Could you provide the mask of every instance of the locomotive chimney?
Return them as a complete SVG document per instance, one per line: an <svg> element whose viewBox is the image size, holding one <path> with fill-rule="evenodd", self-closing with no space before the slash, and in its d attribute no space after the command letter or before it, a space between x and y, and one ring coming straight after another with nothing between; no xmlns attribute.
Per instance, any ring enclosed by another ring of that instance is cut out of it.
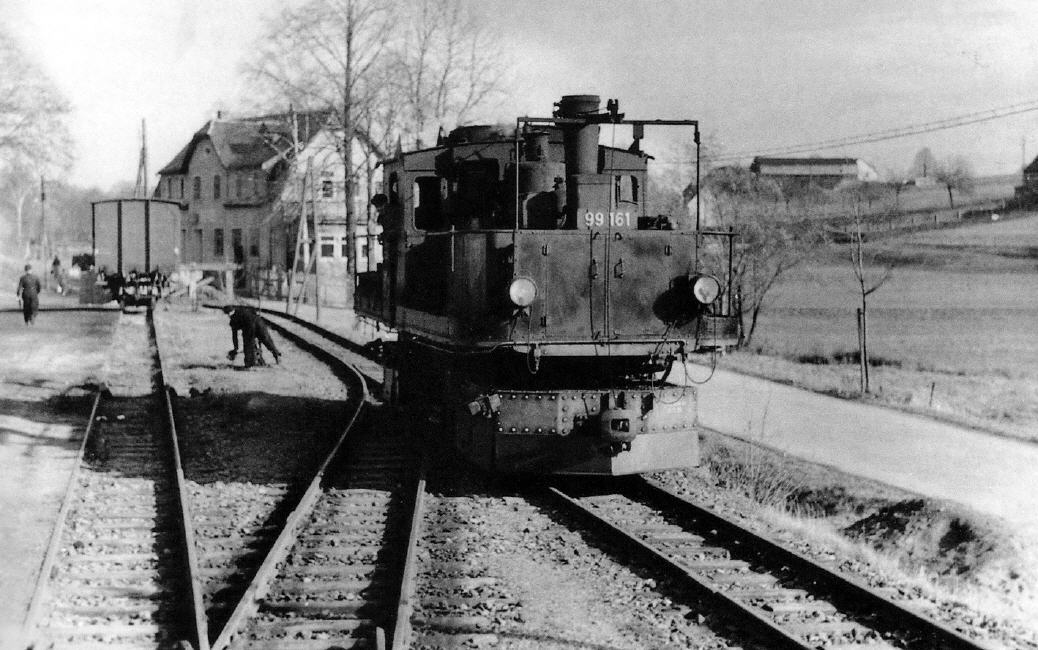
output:
<svg viewBox="0 0 1038 650"><path fill-rule="evenodd" d="M576 227L578 210L589 207L592 202L599 203L591 197L601 193L591 189L591 185L598 185L598 156L599 124L590 120L599 111L600 97L596 95L568 95L562 97L557 106L556 117L574 119L589 120L581 124L562 124L566 177L566 227Z"/></svg>
<svg viewBox="0 0 1038 650"><path fill-rule="evenodd" d="M598 172L597 165L598 142L600 126L596 123L588 124L569 124L563 125L565 161L568 176L579 174L593 174ZM598 111L600 100L598 95L568 95L562 97L558 105L557 116L562 118L583 119Z"/></svg>

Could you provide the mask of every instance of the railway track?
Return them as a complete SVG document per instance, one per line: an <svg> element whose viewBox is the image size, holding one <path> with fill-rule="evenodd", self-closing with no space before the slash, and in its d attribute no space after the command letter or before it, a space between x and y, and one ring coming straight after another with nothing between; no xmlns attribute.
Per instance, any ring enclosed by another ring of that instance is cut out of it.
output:
<svg viewBox="0 0 1038 650"><path fill-rule="evenodd" d="M899 605L895 600L765 538L705 508L693 504L651 480L639 477L589 486L561 480L547 488L551 499L580 517L600 534L675 579L692 597L707 601L769 648L905 648L978 649L986 647L955 631Z"/></svg>
<svg viewBox="0 0 1038 650"><path fill-rule="evenodd" d="M411 523L411 511L422 484L414 480L412 447L405 436L365 435L351 443L344 466L330 476L327 486L320 489L284 530L276 546L213 647L218 648L322 649L334 646L345 648L384 647L387 630L392 630L398 606Z"/></svg>
<svg viewBox="0 0 1038 650"><path fill-rule="evenodd" d="M424 483L418 476L413 442L405 433L380 429L377 436L366 426L361 424L342 449L342 460L333 466L334 449L312 480L215 641L212 648L271 648L304 649L386 647L393 637L402 594L409 593L409 578L404 569L417 531L414 525L416 508L420 507ZM377 384L377 368L364 359L358 346L304 321L273 312L264 316L275 331L332 365L357 394L366 395L364 384ZM369 376L366 380L351 368L366 364ZM360 416L359 403L352 420Z"/></svg>
<svg viewBox="0 0 1038 650"><path fill-rule="evenodd" d="M289 321L271 324L284 336L328 363L349 386L350 403L342 432L317 468L293 488L289 483L264 485L245 505L222 487L202 494L185 486L174 416L175 398L165 386L149 313L146 369L129 374L156 380L138 395L124 398L98 394L26 623L25 648L223 648L228 647L327 648L332 639L342 647L384 647L396 619L414 512L423 484L416 479L413 448L405 436L373 436L357 433L367 393L363 378L342 360L342 350L314 330ZM126 323L142 316L124 315Z"/></svg>
<svg viewBox="0 0 1038 650"><path fill-rule="evenodd" d="M128 325L117 330L130 350L150 349L151 353L139 361L148 367L144 373L127 373L133 386L121 396L97 393L78 459L70 480L27 618L28 646L40 648L174 648L185 644L196 648L205 625L196 578L192 532L186 524L188 511L169 396L164 387L150 322L144 328L143 316L123 316Z"/></svg>

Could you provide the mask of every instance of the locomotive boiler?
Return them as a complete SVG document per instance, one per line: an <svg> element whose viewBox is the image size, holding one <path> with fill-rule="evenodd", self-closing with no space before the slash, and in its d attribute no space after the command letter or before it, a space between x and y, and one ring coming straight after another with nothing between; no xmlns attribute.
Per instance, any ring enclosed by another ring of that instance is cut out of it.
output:
<svg viewBox="0 0 1038 650"><path fill-rule="evenodd" d="M686 353L733 344L738 335L738 319L733 312L729 269L734 233L700 229L698 208L678 214L650 214L650 156L641 149L648 130L690 129L698 148L699 126L695 120L627 120L612 99L603 111L598 95L564 95L551 117L518 117L514 127L460 126L431 148L400 154L384 163L384 192L373 200L380 214L384 260L375 271L357 275L355 311L398 331L386 381L400 402L424 405L438 413L443 438L480 466L507 472L625 474L698 464L695 386L667 384L664 379L671 366L682 367ZM619 129L630 143L627 147L599 142Z"/></svg>

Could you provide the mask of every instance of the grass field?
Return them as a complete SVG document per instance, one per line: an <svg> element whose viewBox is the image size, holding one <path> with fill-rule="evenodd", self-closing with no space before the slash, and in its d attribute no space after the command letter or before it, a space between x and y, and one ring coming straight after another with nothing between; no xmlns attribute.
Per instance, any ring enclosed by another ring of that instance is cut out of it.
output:
<svg viewBox="0 0 1038 650"><path fill-rule="evenodd" d="M869 343L873 362L871 399L910 410L926 412L1010 435L1038 439L1038 214L1022 218L913 234L875 244L883 259L896 265L890 280L869 299ZM726 357L725 366L797 384L816 390L847 396L858 394L858 365L848 361L857 348L855 313L858 302L854 277L844 251L832 249L823 262L797 268L770 294L751 348Z"/></svg>

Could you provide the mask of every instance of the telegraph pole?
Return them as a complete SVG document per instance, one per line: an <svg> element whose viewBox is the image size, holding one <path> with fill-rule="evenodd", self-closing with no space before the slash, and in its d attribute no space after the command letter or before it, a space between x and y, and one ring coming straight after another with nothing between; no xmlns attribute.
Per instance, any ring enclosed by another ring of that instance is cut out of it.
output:
<svg viewBox="0 0 1038 650"><path fill-rule="evenodd" d="M146 126L145 119L141 119L141 147L139 159L138 173L136 182L134 198L148 198L148 182L147 159L146 132Z"/></svg>
<svg viewBox="0 0 1038 650"><path fill-rule="evenodd" d="M48 258L48 252L49 242L47 234L45 204L46 197L45 190L45 180L41 174L40 181L41 230L40 253L40 257L45 260Z"/></svg>

